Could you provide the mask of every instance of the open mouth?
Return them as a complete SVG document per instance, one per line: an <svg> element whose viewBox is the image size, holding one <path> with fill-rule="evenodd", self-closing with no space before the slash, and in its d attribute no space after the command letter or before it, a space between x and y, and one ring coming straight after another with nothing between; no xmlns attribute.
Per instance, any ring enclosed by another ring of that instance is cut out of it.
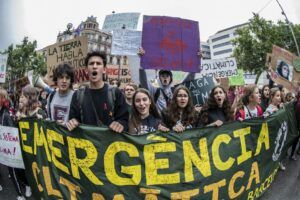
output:
<svg viewBox="0 0 300 200"><path fill-rule="evenodd" d="M96 76L98 74L95 70L93 73L92 71L92 76Z"/></svg>
<svg viewBox="0 0 300 200"><path fill-rule="evenodd" d="M140 107L140 111L143 112L145 111L145 107Z"/></svg>
<svg viewBox="0 0 300 200"><path fill-rule="evenodd" d="M166 84L167 84L167 80L163 80L163 83Z"/></svg>

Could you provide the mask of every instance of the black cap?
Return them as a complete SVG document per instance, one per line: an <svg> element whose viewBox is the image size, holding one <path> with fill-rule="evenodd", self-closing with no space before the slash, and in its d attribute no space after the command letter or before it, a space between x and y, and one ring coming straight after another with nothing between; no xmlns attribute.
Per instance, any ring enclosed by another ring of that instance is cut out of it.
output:
<svg viewBox="0 0 300 200"><path fill-rule="evenodd" d="M159 72L159 76L161 76L163 74L167 74L172 77L172 72L168 70L160 70Z"/></svg>
<svg viewBox="0 0 300 200"><path fill-rule="evenodd" d="M170 77L171 78L170 83L171 84L173 80L172 72L169 70L160 70L159 72L159 76L161 76L163 74L168 74Z"/></svg>

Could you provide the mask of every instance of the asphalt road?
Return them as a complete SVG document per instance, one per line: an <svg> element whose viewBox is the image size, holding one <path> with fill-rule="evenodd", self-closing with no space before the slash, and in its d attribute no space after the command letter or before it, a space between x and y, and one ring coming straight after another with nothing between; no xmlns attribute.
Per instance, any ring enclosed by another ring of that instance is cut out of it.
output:
<svg viewBox="0 0 300 200"><path fill-rule="evenodd" d="M287 158L283 161L286 167L286 171L279 171L276 176L274 181L270 187L260 199L263 200L300 200L300 162L300 155L297 155L298 161L293 161ZM16 200L16 193L12 182L8 176L8 172L6 167L0 164L0 170L2 176L0 182L3 187L3 191L0 192L0 200ZM33 199L32 197L28 199Z"/></svg>

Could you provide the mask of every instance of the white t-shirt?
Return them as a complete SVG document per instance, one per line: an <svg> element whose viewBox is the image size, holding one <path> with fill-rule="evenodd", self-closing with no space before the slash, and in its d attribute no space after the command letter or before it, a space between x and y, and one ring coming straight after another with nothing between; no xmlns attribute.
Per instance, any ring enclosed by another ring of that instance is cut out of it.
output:
<svg viewBox="0 0 300 200"><path fill-rule="evenodd" d="M251 110L247 107L245 106L244 106L245 115L245 119L252 119L250 118L258 117L258 110L256 106L255 109Z"/></svg>
<svg viewBox="0 0 300 200"><path fill-rule="evenodd" d="M68 122L69 119L68 119L70 107L70 105L74 91L72 90L70 90L67 94L63 95L59 94L59 92L57 92L55 93L51 102L50 108L51 116L51 120L57 121L58 120L63 120L65 124L67 122Z"/></svg>

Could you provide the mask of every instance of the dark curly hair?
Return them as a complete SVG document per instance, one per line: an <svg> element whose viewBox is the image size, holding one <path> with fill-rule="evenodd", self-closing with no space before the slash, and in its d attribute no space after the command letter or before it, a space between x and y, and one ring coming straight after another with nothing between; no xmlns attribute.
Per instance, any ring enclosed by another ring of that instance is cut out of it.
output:
<svg viewBox="0 0 300 200"><path fill-rule="evenodd" d="M61 77L65 74L69 77L70 77L70 86L69 86L71 89L74 82L74 68L68 63L62 63L58 65L55 69L53 73L53 80L56 84L57 83L57 79Z"/></svg>
<svg viewBox="0 0 300 200"><path fill-rule="evenodd" d="M163 111L164 121L166 125L170 128L171 128L176 125L177 121L181 120L183 126L194 125L196 120L196 112L195 112L191 94L187 87L183 86L184 85L179 85L174 91L172 100L171 101L167 108ZM187 105L184 109L181 117L179 111L180 111L179 107L177 103L177 96L180 90L184 90L188 95L188 101Z"/></svg>
<svg viewBox="0 0 300 200"><path fill-rule="evenodd" d="M94 56L100 57L102 58L104 67L106 67L107 61L106 54L103 52L95 51L91 51L93 52L89 52L85 58L85 64L86 68L88 64L90 58Z"/></svg>
<svg viewBox="0 0 300 200"><path fill-rule="evenodd" d="M200 114L200 118L199 118L204 125L206 125L210 123L208 118L208 114L210 110L216 109L219 107L215 98L214 95L215 90L218 88L222 89L225 95L225 97L224 101L222 105L222 110L223 108L226 120L227 121L232 121L234 118L234 112L231 107L231 105L228 99L227 93L226 91L222 86L218 85L219 86L215 86L211 91L206 104L204 105Z"/></svg>

